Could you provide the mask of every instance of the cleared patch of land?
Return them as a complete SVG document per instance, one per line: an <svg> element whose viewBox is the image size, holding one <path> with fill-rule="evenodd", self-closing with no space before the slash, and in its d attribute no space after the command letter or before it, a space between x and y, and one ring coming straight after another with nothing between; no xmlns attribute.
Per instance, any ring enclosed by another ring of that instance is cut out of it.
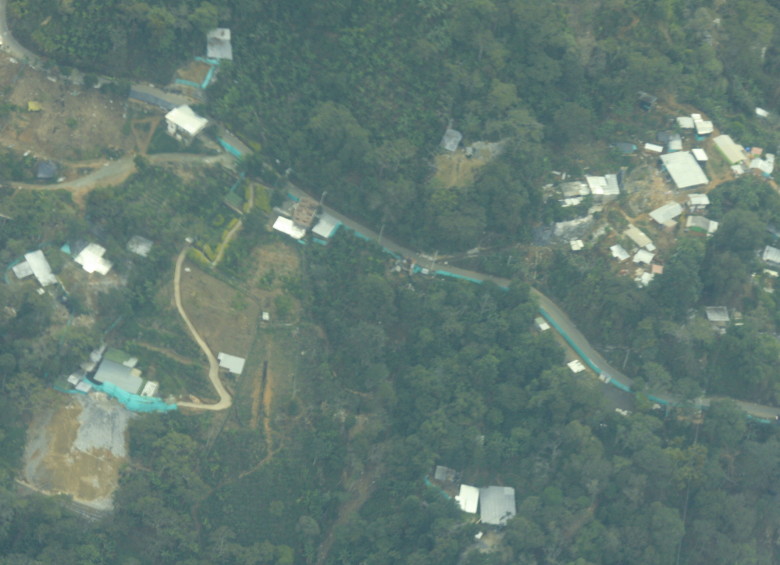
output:
<svg viewBox="0 0 780 565"><path fill-rule="evenodd" d="M73 500L88 507L100 510L111 510L113 506L113 494L118 485L120 467L127 460L126 429L132 414L116 402L108 399L103 394L93 394L88 397L77 395L61 397L63 401L38 416L28 431L28 439L25 451L24 483L36 490L49 494L66 494L72 496Z"/></svg>

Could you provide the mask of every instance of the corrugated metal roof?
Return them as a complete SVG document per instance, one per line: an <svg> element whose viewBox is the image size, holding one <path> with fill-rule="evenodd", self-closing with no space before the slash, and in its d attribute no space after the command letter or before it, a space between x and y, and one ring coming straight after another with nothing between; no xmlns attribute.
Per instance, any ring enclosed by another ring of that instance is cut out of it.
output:
<svg viewBox="0 0 780 565"><path fill-rule="evenodd" d="M709 183L708 179L693 155L689 152L681 152L669 153L660 157L665 167L678 189L684 189Z"/></svg>
<svg viewBox="0 0 780 565"><path fill-rule="evenodd" d="M650 212L649 214L652 219L658 223L664 225L678 217L683 211L679 203L675 202L671 202L660 207Z"/></svg>
<svg viewBox="0 0 780 565"><path fill-rule="evenodd" d="M495 486L481 488L479 493L480 503L480 518L483 523L495 525L503 525L516 514L515 490L511 487Z"/></svg>
<svg viewBox="0 0 780 565"><path fill-rule="evenodd" d="M730 136L725 133L714 138L714 143L729 164L735 164L739 163L745 159L745 154L744 150L740 145L736 144Z"/></svg>
<svg viewBox="0 0 780 565"><path fill-rule="evenodd" d="M459 493L455 498L459 505L462 511L473 514L477 512L480 493L480 489L471 485L461 484Z"/></svg>
<svg viewBox="0 0 780 565"><path fill-rule="evenodd" d="M240 357L220 352L218 355L219 366L226 369L235 375L239 375L242 373L245 363L245 359Z"/></svg>
<svg viewBox="0 0 780 565"><path fill-rule="evenodd" d="M233 60L232 54L231 33L230 29L226 28L217 28L207 32L207 57L211 59L216 59Z"/></svg>
<svg viewBox="0 0 780 565"><path fill-rule="evenodd" d="M25 254L25 258L38 282L44 287L57 283L57 279L53 273L49 264L41 250L35 250L37 251Z"/></svg>
<svg viewBox="0 0 780 565"><path fill-rule="evenodd" d="M441 141L441 145L444 149L448 151L453 152L457 149L461 141L463 136L459 131L449 128L445 132Z"/></svg>
<svg viewBox="0 0 780 565"><path fill-rule="evenodd" d="M136 375L132 368L108 359L103 359L93 379L100 383L109 383L131 394L137 394L143 384L143 381L140 376Z"/></svg>
<svg viewBox="0 0 780 565"><path fill-rule="evenodd" d="M197 136L208 124L208 120L194 112L190 106L183 105L175 108L166 114L165 118L169 125L173 125L179 130L181 130L191 137Z"/></svg>

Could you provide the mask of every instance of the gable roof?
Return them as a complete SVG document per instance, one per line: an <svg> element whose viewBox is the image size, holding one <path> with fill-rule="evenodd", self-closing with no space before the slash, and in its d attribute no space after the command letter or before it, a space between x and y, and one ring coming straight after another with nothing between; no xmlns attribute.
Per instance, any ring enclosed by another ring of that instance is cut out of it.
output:
<svg viewBox="0 0 780 565"><path fill-rule="evenodd" d="M672 152L661 156L662 162L678 189L684 189L705 184L707 184L708 180L701 167L692 154L687 151Z"/></svg>
<svg viewBox="0 0 780 565"><path fill-rule="evenodd" d="M200 133L208 124L208 120L194 112L190 106L183 105L175 108L166 114L165 118L167 122L186 132L189 136L194 137Z"/></svg>
<svg viewBox="0 0 780 565"><path fill-rule="evenodd" d="M675 202L670 202L650 212L649 215L653 220L662 225L666 225L671 221L678 217L683 211L679 203Z"/></svg>

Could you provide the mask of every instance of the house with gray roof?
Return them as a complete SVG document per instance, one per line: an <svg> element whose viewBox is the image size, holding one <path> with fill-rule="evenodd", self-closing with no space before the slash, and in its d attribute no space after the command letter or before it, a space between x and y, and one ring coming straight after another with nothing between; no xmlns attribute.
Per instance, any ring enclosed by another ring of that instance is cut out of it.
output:
<svg viewBox="0 0 780 565"><path fill-rule="evenodd" d="M140 375L138 370L121 363L105 358L104 357L93 378L97 382L101 384L109 383L131 394L138 394L143 384L143 380Z"/></svg>
<svg viewBox="0 0 780 565"><path fill-rule="evenodd" d="M506 524L506 522L516 515L515 489L511 487L497 486L484 487L479 489L479 497L480 519L482 523L501 526Z"/></svg>

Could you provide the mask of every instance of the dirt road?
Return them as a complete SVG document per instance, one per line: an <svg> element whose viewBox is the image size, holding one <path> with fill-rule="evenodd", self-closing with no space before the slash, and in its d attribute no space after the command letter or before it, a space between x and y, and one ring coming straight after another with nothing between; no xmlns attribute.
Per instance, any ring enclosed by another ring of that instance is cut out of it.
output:
<svg viewBox="0 0 780 565"><path fill-rule="evenodd" d="M178 407L200 410L218 411L228 409L232 404L232 399L220 379L218 362L205 341L200 335L190 320L183 306L181 295L181 284L180 286L182 268L189 246L188 244L181 252L177 258L174 276L174 296L177 309L180 315L195 341L207 357L209 364L209 380L219 396L219 401L214 404L204 404L189 402L178 402Z"/></svg>

